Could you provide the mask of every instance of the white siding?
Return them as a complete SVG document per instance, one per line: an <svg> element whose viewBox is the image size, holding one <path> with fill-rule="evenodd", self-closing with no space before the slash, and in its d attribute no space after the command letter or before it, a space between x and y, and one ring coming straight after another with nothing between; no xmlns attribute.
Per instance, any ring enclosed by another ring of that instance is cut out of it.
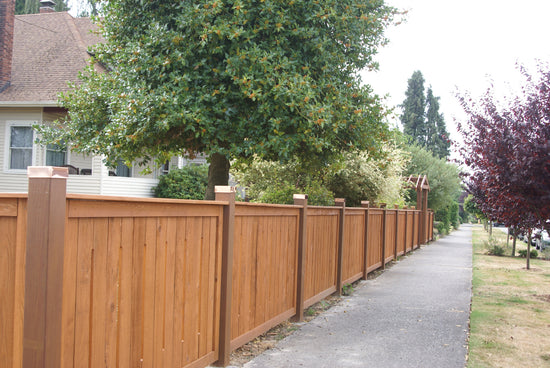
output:
<svg viewBox="0 0 550 368"><path fill-rule="evenodd" d="M120 196L139 197L153 197L153 193L152 188L157 185L158 181L157 179L136 178L116 177L103 177L102 188L101 194L104 195Z"/></svg>
<svg viewBox="0 0 550 368"><path fill-rule="evenodd" d="M67 193L88 194L94 194L96 195L101 193L100 189L101 187L101 177L97 176L92 176L70 175L67 182Z"/></svg>
<svg viewBox="0 0 550 368"><path fill-rule="evenodd" d="M28 190L28 180L26 174L15 174L0 172L0 192L5 193L26 193Z"/></svg>

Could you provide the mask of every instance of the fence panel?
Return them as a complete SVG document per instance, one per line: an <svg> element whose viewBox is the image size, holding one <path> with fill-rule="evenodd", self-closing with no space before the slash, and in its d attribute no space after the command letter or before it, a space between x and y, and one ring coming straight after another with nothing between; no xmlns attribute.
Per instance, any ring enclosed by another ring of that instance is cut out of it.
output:
<svg viewBox="0 0 550 368"><path fill-rule="evenodd" d="M367 256L368 264L367 272L370 272L382 266L383 264L383 252L382 250L384 242L383 235L384 237L383 231L384 211L380 209L371 209L369 211L368 235Z"/></svg>
<svg viewBox="0 0 550 368"><path fill-rule="evenodd" d="M16 195L1 195L0 200L0 233L4 239L0 243L0 293L2 300L0 304L0 367L21 367L22 362L23 336L22 338L23 324L24 289L24 273L26 238L26 196Z"/></svg>
<svg viewBox="0 0 550 368"><path fill-rule="evenodd" d="M304 305L307 307L336 291L337 275L338 245L339 221L340 209L331 207L308 207L307 212L308 223L307 224L307 243L305 251L306 254L304 292L305 298Z"/></svg>
<svg viewBox="0 0 550 368"><path fill-rule="evenodd" d="M421 214L419 211L415 211L413 216L414 222L414 232L413 230L414 238L413 249L417 249L420 245L419 240L420 242L420 228Z"/></svg>
<svg viewBox="0 0 550 368"><path fill-rule="evenodd" d="M395 255L396 229L396 210L389 210L385 209L386 215L385 238L385 263L387 263L394 259Z"/></svg>
<svg viewBox="0 0 550 368"><path fill-rule="evenodd" d="M351 208L346 208L345 212L344 241L342 267L342 277L343 283L350 283L355 281L363 276L364 268L364 263L365 249L364 245L365 227L365 219L366 209Z"/></svg>
<svg viewBox="0 0 550 368"><path fill-rule="evenodd" d="M406 215L407 215L406 211L397 211L398 222L397 237L397 256L399 256L403 255L406 251L406 230L407 232L406 223Z"/></svg>
<svg viewBox="0 0 550 368"><path fill-rule="evenodd" d="M232 298L231 340L231 350L235 349L292 316L296 313L296 298L298 247L298 232L300 208L293 206L260 205L237 203L235 210Z"/></svg>
<svg viewBox="0 0 550 368"><path fill-rule="evenodd" d="M215 361L217 357L220 286L218 280L220 274L222 206L189 202L185 203L126 201L109 201L74 199L68 201L64 279L63 320L64 331L62 345L63 367L85 366L90 367L105 366L114 367L203 366Z"/></svg>
<svg viewBox="0 0 550 368"><path fill-rule="evenodd" d="M406 210L406 252L408 252L412 251L414 242L414 212L410 210Z"/></svg>

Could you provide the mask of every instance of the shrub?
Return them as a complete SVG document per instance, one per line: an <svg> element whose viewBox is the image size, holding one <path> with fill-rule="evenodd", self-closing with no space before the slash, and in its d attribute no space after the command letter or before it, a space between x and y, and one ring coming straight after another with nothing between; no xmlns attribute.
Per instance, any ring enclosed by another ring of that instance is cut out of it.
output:
<svg viewBox="0 0 550 368"><path fill-rule="evenodd" d="M443 235L447 234L447 228L445 223L440 221L434 221L434 225L436 229L438 234Z"/></svg>
<svg viewBox="0 0 550 368"><path fill-rule="evenodd" d="M504 247L498 245L494 245L489 248L488 253L490 255L499 256L503 256L505 252L505 251Z"/></svg>
<svg viewBox="0 0 550 368"><path fill-rule="evenodd" d="M526 258L527 256L527 250L525 249L521 250L520 249L518 253L520 257ZM537 258L538 256L538 252L534 249L530 251L530 258Z"/></svg>
<svg viewBox="0 0 550 368"><path fill-rule="evenodd" d="M233 168L233 173L239 184L247 188L248 199L252 202L270 203L281 204L293 204L293 194L302 193L308 195L308 204L325 206L330 205L334 205L334 195L323 183L320 171L314 172L309 172L301 165L296 161L291 162L284 164L277 162L262 160L258 158L254 158L248 162L239 162Z"/></svg>
<svg viewBox="0 0 550 368"><path fill-rule="evenodd" d="M158 185L153 189L156 197L163 198L190 199L196 199L203 200L205 194L208 181L208 165L189 165L191 166L186 166L181 169L173 169L166 175L160 177Z"/></svg>

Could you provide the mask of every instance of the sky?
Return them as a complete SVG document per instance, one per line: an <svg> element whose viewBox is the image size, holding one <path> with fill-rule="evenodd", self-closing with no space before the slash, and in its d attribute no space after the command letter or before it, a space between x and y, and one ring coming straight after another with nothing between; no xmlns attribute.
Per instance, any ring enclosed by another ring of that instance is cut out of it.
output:
<svg viewBox="0 0 550 368"><path fill-rule="evenodd" d="M443 114L452 139L460 141L459 135L456 131L455 119L463 121L465 117L456 97L457 92L463 93L468 92L479 97L493 81L500 95L513 95L522 80L517 68L518 62L533 70L537 59L550 62L550 22L548 18L550 11L550 1L546 0L453 0L387 0L386 3L399 9L408 9L405 23L387 28L386 35L391 43L380 49L375 59L380 63L379 71L362 73L363 81L371 86L378 95L388 95L387 104L393 106L401 104L405 98L407 82L415 70L420 70L425 78L425 90L431 85L434 95L440 97L440 110Z"/></svg>

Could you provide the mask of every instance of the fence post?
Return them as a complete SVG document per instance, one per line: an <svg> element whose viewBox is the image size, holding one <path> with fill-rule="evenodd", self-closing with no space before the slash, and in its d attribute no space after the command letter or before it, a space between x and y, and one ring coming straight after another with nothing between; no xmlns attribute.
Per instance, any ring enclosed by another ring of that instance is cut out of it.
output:
<svg viewBox="0 0 550 368"><path fill-rule="evenodd" d="M55 167L28 167L29 184L28 189L26 257L25 272L25 288L23 332L23 367L61 367L61 342L62 324L61 317L63 290L63 272L66 205L66 183L68 175L68 169Z"/></svg>
<svg viewBox="0 0 550 368"><path fill-rule="evenodd" d="M305 296L304 291L305 283L305 262L307 235L307 204L308 198L307 194L294 194L293 198L294 200L294 204L302 207L300 210L298 237L298 258L297 267L296 304L296 313L292 320L296 322L302 322L304 315L304 300Z"/></svg>
<svg viewBox="0 0 550 368"><path fill-rule="evenodd" d="M345 198L335 198L335 206L341 207L340 211L339 232L338 244L337 267L337 275L336 286L338 295L342 295L342 289L343 285L342 281L343 265L343 253L345 225Z"/></svg>
<svg viewBox="0 0 550 368"><path fill-rule="evenodd" d="M234 242L235 204L235 188L228 186L215 186L215 200L228 202L228 205L224 206L223 213L222 257L221 262L221 285L219 345L219 350L218 359L215 364L222 366L227 366L230 362L230 356L231 350L230 346L231 338L231 313L232 291L233 246Z"/></svg>
<svg viewBox="0 0 550 368"><path fill-rule="evenodd" d="M399 207L398 205L394 205L396 219L395 220L395 225L396 229L395 234L394 256L394 260L397 260L398 243L399 235Z"/></svg>
<svg viewBox="0 0 550 368"><path fill-rule="evenodd" d="M369 214L370 202L368 201L361 201L361 206L367 210L365 210L364 233L364 271L362 279L367 281L368 269L368 244L369 218Z"/></svg>
<svg viewBox="0 0 550 368"><path fill-rule="evenodd" d="M386 256L386 244L387 240L386 233L387 211L385 203L380 203L379 206L383 211L382 232L382 240L383 238L382 245L382 268L384 271L385 267L386 261L385 262Z"/></svg>

